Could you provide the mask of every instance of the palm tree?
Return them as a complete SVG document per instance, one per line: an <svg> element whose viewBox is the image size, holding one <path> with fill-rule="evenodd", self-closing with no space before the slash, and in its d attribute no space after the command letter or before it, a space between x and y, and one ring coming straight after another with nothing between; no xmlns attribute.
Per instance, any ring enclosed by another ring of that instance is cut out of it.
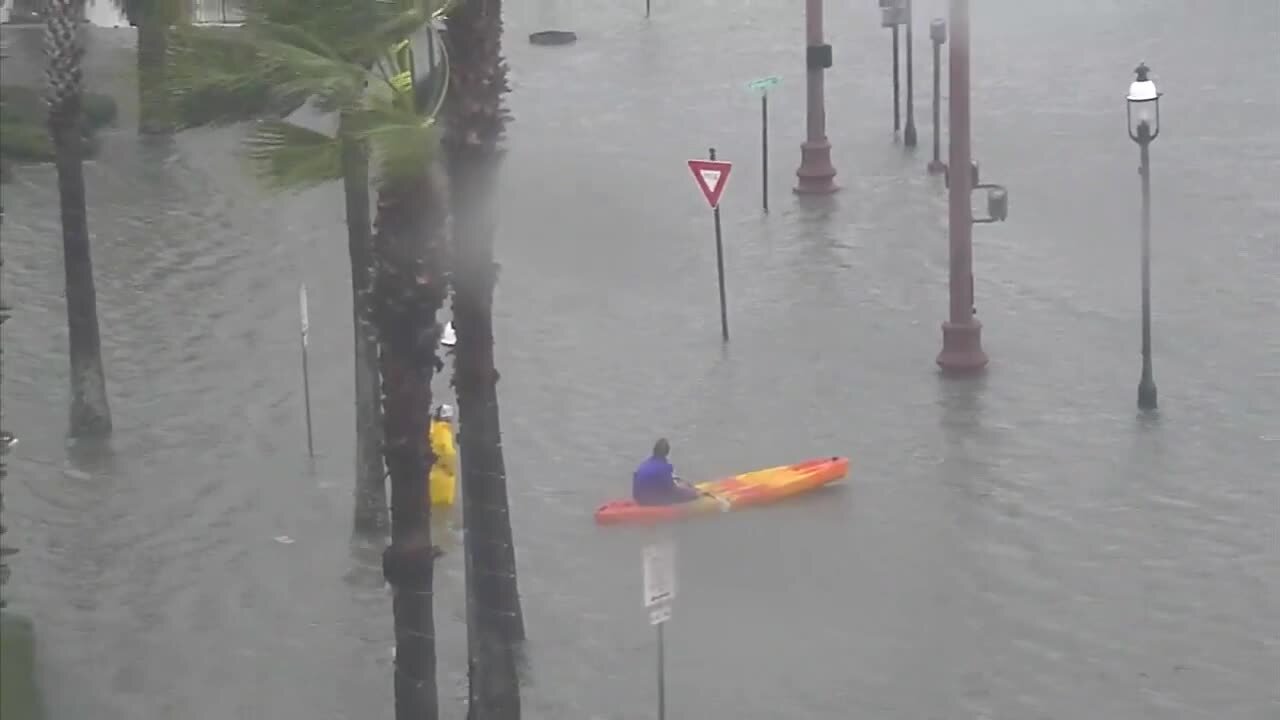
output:
<svg viewBox="0 0 1280 720"><path fill-rule="evenodd" d="M3 429L3 416L0 414L0 609L4 608L3 586L8 582L9 570L5 559L10 553L9 548L3 545L3 536L7 531L3 523L3 481L7 474L7 468L4 461L10 446L10 434ZM0 327L9 317L9 307L5 304L2 291L3 285L3 258L0 254ZM3 361L2 336L0 336L0 392L3 386L2 375ZM4 209L0 203L0 225L3 225ZM5 57L2 49L0 49L0 60ZM4 181L4 177L0 175L0 182Z"/></svg>
<svg viewBox="0 0 1280 720"><path fill-rule="evenodd" d="M368 143L358 136L356 121L360 97L346 98L355 105L338 109L338 163L329 155L311 156L312 149L329 147L331 141L290 128L290 140L301 153L278 167L267 167L267 183L278 188L297 188L328 180L332 170L343 182L352 283L356 429L354 530L361 535L373 535L387 530L386 474L382 454L382 412L376 331L372 315L373 267ZM176 33L170 59L172 79L169 84L180 125L186 127L233 122L266 116L277 117L297 108L308 96L294 92L284 92L254 59L226 39L237 31L220 28L180 28ZM244 10L250 27L289 27L326 41L346 62L371 68L376 60L362 44L346 42L350 27L372 28L378 20L376 3L365 0L279 0L271 2L258 1ZM281 41L310 53L309 40L291 37ZM297 160L320 162L299 168ZM217 59L210 74L210 56Z"/></svg>
<svg viewBox="0 0 1280 720"><path fill-rule="evenodd" d="M171 26L189 16L189 0L112 0L131 25L137 27L137 66L139 101L139 131L143 133L168 133L175 129L173 116L164 87L165 83L165 63Z"/></svg>
<svg viewBox="0 0 1280 720"><path fill-rule="evenodd" d="M261 0L250 12L242 29L184 29L171 70L182 101L197 105L214 97L230 98L238 108L296 108L303 100L339 117L335 137L276 118L260 120L249 140L249 155L261 176L274 186L296 187L338 178L368 145L377 161L378 210L370 247L372 291L367 293L384 395L383 454L391 479L391 543L383 555L384 575L393 588L396 643L396 717L400 720L436 719L438 711L432 596L435 549L431 544L425 477L433 459L426 438L439 332L436 315L446 296L443 190L433 161L439 138L433 118L441 100L416 80L411 38L442 12L441 6L421 0L373 3L364 0Z"/></svg>
<svg viewBox="0 0 1280 720"><path fill-rule="evenodd" d="M386 478L382 453L382 412L377 333L372 314L373 284L373 241L370 223L369 162L366 144L347 134L340 133L342 140L340 155L348 232L348 247L352 279L356 444L356 494L354 514L354 531L363 534L385 531L387 502ZM339 126L345 130L352 126L351 118L340 119Z"/></svg>
<svg viewBox="0 0 1280 720"><path fill-rule="evenodd" d="M85 0L49 0L46 9L46 43L49 116L48 123L54 147L61 217L69 337L71 388L70 429L73 437L106 436L112 428L103 369L87 218L80 124L84 44L81 21Z"/></svg>
<svg viewBox="0 0 1280 720"><path fill-rule="evenodd" d="M474 627L469 648L472 676L470 699L473 720L494 720L520 717L520 700L513 648L525 635L518 589L502 447L494 349L492 305L498 270L494 255L496 224L496 178L502 155L501 147L508 115L501 99L508 90L506 65L501 53L501 0L466 0L446 19L446 43L450 59L450 92L444 107L446 122L445 155L450 177L455 247L453 310L457 337L454 378L460 411L460 449L467 552L471 563L469 577L474 603Z"/></svg>
<svg viewBox="0 0 1280 720"><path fill-rule="evenodd" d="M13 551L3 544L3 535L8 531L3 522L2 512L4 507L2 489L3 480L7 475L7 468L4 461L10 446L10 436L8 432L3 430L2 419L0 415L0 609L4 608L3 586L8 582L9 570L5 558ZM9 307L4 304L2 295L0 298L0 326L9 318ZM3 222L4 209L0 205L0 223ZM0 256L0 273L2 273L3 260ZM2 371L0 371L0 386L2 386ZM0 359L2 359L2 351L0 351Z"/></svg>

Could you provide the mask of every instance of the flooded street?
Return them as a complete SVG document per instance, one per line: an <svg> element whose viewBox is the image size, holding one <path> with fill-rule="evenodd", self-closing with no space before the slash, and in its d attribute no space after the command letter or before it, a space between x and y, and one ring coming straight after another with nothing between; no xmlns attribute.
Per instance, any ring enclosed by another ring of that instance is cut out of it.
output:
<svg viewBox="0 0 1280 720"><path fill-rule="evenodd" d="M649 22L639 0L599 8L577 0L507 2L513 121L502 187L497 332L505 445L529 645L524 717L536 720L645 720L655 717L654 639L641 600L640 548L651 532L594 526L594 507L629 490L630 472L660 434L670 437L678 473L691 480L836 453L852 458L846 484L781 506L677 526L680 588L666 636L668 717L695 720L1084 720L1275 720L1280 710L1280 331L1280 2L1240 0L1229 9L1191 1L973 2L973 142L984 180L1009 187L1010 221L974 228L976 302L990 369L980 380L941 380L934 364L947 307L946 197L941 180L923 172L930 153L928 21L944 4L916 3L916 152L893 142L889 42L874 3L828 3L827 123L840 192L827 199L791 195L803 129L803 20L798 3L655 0ZM86 87L118 98L123 116L86 172L104 360L116 429L108 450L67 449L67 341L54 169L22 166L4 191L5 427L18 435L5 488L6 544L19 547L6 597L36 622L43 680L54 720L391 718L393 626L377 548L352 542L353 409L350 280L340 187L274 197L255 184L236 156L239 128L187 132L167 141L136 136L133 31L93 30ZM1152 155L1154 349L1159 415L1139 416L1138 149L1125 133L1125 94L1139 60L1149 64L1164 96ZM461 540L446 532L436 605L443 718L465 716L465 639ZM711 217L684 163L711 147L735 165L722 206L731 344L721 347ZM307 459L298 345L297 283L310 288L311 387L317 457ZM760 214L758 101L744 84L772 74L771 215ZM39 70L40 32L6 27L5 79ZM524 39L554 16L581 38L570 48L533 48Z"/></svg>

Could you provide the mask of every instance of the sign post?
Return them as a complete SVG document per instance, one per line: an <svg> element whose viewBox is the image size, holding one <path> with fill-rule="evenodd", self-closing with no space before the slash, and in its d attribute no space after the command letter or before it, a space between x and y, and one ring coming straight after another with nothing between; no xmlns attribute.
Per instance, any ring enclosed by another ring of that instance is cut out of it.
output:
<svg viewBox="0 0 1280 720"><path fill-rule="evenodd" d="M645 605L650 611L650 624L656 626L657 637L658 705L658 720L665 720L665 655L663 626L671 617L671 605L674 599L676 590L675 571L675 549L673 544L668 542L645 546L643 550L643 570Z"/></svg>
<svg viewBox="0 0 1280 720"><path fill-rule="evenodd" d="M768 101L768 89L780 83L780 76L768 76L751 81L748 85L749 90L760 92L761 104L762 186L762 207L764 213L768 213Z"/></svg>
<svg viewBox="0 0 1280 720"><path fill-rule="evenodd" d="M308 333L309 325L307 296L305 282L299 286L299 303L301 326L301 343L302 371L304 387L305 416L306 422L308 455L314 457L313 447L312 427L309 386L308 357Z"/></svg>
<svg viewBox="0 0 1280 720"><path fill-rule="evenodd" d="M729 161L717 161L715 149L710 147L708 160L693 159L686 161L697 184L708 204L713 210L722 336L724 343L729 341L724 271L722 239L719 201L725 188L732 166Z"/></svg>

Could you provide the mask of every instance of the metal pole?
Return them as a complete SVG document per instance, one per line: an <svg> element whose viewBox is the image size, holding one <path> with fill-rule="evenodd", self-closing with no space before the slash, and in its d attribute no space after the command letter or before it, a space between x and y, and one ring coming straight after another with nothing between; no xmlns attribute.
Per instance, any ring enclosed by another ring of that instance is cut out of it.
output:
<svg viewBox="0 0 1280 720"><path fill-rule="evenodd" d="M826 134L824 71L827 67L831 48L823 39L823 0L805 0L806 65L807 77L806 98L807 102L806 123L806 139L801 146L801 163L796 172L798 182L792 190L799 194L832 194L838 189L834 181L836 171L831 161L831 145Z"/></svg>
<svg viewBox="0 0 1280 720"><path fill-rule="evenodd" d="M304 340L302 347L302 366L304 385L304 396L306 420L308 455L314 457L309 385L308 372L308 361L306 344Z"/></svg>
<svg viewBox="0 0 1280 720"><path fill-rule="evenodd" d="M986 366L988 359L981 346L981 323L975 318L972 284L972 238L973 220L969 201L973 183L970 145L969 10L968 0L950 0L952 36L949 58L949 161L948 165L949 241L949 320L943 324L943 348L937 358L938 365L945 371L960 373L975 371Z"/></svg>
<svg viewBox="0 0 1280 720"><path fill-rule="evenodd" d="M314 457L313 446L311 410L309 387L308 352L308 330L309 326L307 298L305 284L301 284L299 292L300 326L301 326L300 337L304 391L305 415L307 435L308 455Z"/></svg>
<svg viewBox="0 0 1280 720"><path fill-rule="evenodd" d="M658 720L665 720L665 665L664 630L664 623L657 624L657 637L658 649L657 653L658 673Z"/></svg>
<svg viewBox="0 0 1280 720"><path fill-rule="evenodd" d="M716 252L721 323L722 329L722 338L724 342L728 342L729 336L727 317L727 311L723 254L721 221L718 201L713 211ZM716 160L716 152L714 148L709 148L709 159Z"/></svg>
<svg viewBox="0 0 1280 720"><path fill-rule="evenodd" d="M917 132L914 119L913 60L913 26L912 4L911 0L907 0L906 5L907 22L906 29L906 82L907 86L906 105L906 125L903 138L905 147L915 147L917 143Z"/></svg>
<svg viewBox="0 0 1280 720"><path fill-rule="evenodd" d="M768 97L767 90L762 93L761 100L761 128L762 158L762 205L763 211L766 215L769 211L768 204L768 180L769 176L768 167Z"/></svg>
<svg viewBox="0 0 1280 720"><path fill-rule="evenodd" d="M933 136L933 158L928 167L929 172L933 174L941 173L945 167L940 158L940 56L941 45L934 40L932 49L933 75L932 114Z"/></svg>
<svg viewBox="0 0 1280 720"><path fill-rule="evenodd" d="M900 94L899 71L899 27L895 24L892 28L892 44L893 62L892 75L893 93L894 127L895 134L901 130L900 114Z"/></svg>
<svg viewBox="0 0 1280 720"><path fill-rule="evenodd" d="M949 202L950 276L950 319L952 323L962 323L968 320L973 306L969 291L969 277L972 273L972 220L970 197L972 191L971 152L969 52L969 37L967 17L957 17L968 13L968 0L951 0L953 33L951 51L950 78Z"/></svg>
<svg viewBox="0 0 1280 720"><path fill-rule="evenodd" d="M435 33L433 29L429 27L426 34L427 38L428 69L433 87L435 83L436 60L435 41Z"/></svg>
<svg viewBox="0 0 1280 720"><path fill-rule="evenodd" d="M1140 128L1140 166L1142 201L1141 231L1142 353L1142 373L1138 391L1138 407L1144 410L1152 410L1157 408L1157 389L1153 378L1151 332L1150 267L1150 171L1149 149L1150 140L1144 136L1150 132L1145 125Z"/></svg>
<svg viewBox="0 0 1280 720"><path fill-rule="evenodd" d="M645 0L645 17L648 18L650 17L651 7L651 0Z"/></svg>

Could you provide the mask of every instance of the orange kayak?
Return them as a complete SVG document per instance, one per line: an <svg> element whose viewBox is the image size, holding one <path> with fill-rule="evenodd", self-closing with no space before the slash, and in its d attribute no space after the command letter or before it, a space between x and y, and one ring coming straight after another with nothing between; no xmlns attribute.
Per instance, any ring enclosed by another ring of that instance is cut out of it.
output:
<svg viewBox="0 0 1280 720"><path fill-rule="evenodd" d="M755 470L720 479L695 484L707 497L675 505L653 506L640 505L629 499L609 502L596 509L595 518L598 525L632 524L655 524L697 515L740 509L746 507L773 503L789 497L810 491L843 478L848 472L849 458L833 456L808 460L793 464Z"/></svg>

